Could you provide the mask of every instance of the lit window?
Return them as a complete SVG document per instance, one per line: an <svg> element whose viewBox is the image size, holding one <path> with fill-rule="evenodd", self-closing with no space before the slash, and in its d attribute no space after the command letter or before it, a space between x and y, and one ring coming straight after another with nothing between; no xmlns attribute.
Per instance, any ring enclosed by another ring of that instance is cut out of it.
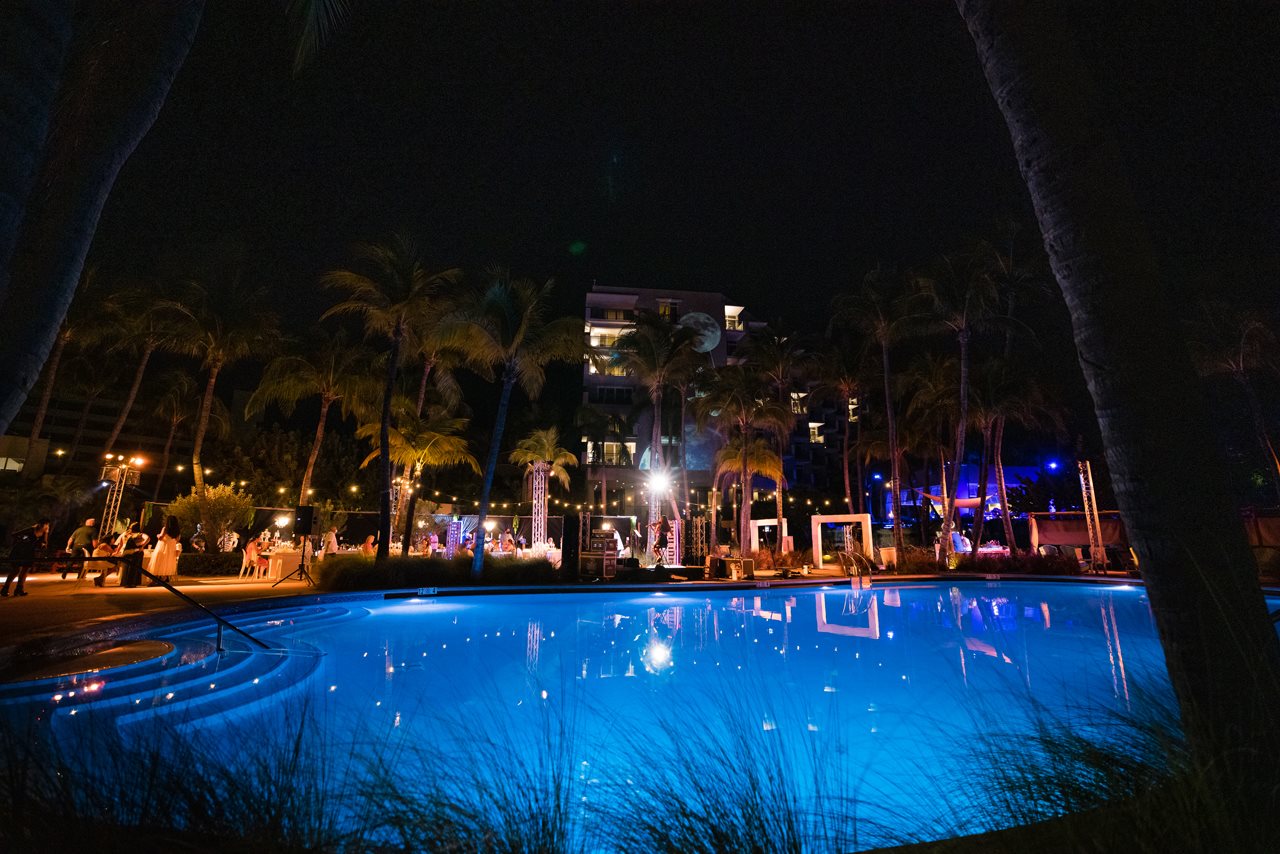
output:
<svg viewBox="0 0 1280 854"><path fill-rule="evenodd" d="M800 392L791 392L791 413L797 415L804 414L807 408L806 404L808 393Z"/></svg>
<svg viewBox="0 0 1280 854"><path fill-rule="evenodd" d="M847 405L847 411L848 421L855 424L858 420L857 412L859 403L858 398L854 397L849 397Z"/></svg>
<svg viewBox="0 0 1280 854"><path fill-rule="evenodd" d="M809 422L809 440L811 444L824 444L825 438L821 432L822 422Z"/></svg>
<svg viewBox="0 0 1280 854"><path fill-rule="evenodd" d="M676 317L676 307L674 302L665 300L658 303L658 314L660 318L669 321L674 321Z"/></svg>

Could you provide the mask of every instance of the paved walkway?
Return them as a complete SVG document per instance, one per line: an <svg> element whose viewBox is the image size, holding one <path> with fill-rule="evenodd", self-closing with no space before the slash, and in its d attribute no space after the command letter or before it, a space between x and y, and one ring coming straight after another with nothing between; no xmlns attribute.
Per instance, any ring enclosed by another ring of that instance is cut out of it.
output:
<svg viewBox="0 0 1280 854"><path fill-rule="evenodd" d="M197 611L164 588L147 588L95 587L91 576L79 581L73 575L63 580L59 574L32 574L27 581L28 596L0 598L0 649L44 637L54 637L84 630L97 623L123 617L173 610L185 610L197 616ZM213 606L246 601L302 594L315 590L302 582L290 581L272 589L271 582L242 582L235 578L212 577L200 578L178 577L175 587L202 604Z"/></svg>

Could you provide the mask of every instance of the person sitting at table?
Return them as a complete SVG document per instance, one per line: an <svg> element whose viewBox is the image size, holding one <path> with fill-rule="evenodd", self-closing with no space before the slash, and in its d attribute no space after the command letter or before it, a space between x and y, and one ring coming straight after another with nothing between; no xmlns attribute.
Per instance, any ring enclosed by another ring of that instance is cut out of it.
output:
<svg viewBox="0 0 1280 854"><path fill-rule="evenodd" d="M374 557L376 553L375 536L371 534L367 536L360 549L362 555L370 558Z"/></svg>
<svg viewBox="0 0 1280 854"><path fill-rule="evenodd" d="M249 538L246 543L244 549L244 565L252 569L256 578L267 572L269 561L262 553L262 546L259 538Z"/></svg>

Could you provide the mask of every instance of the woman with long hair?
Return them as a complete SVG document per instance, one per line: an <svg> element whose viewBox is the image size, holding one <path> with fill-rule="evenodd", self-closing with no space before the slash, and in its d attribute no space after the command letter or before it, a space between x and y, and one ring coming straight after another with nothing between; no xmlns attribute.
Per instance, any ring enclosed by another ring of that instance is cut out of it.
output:
<svg viewBox="0 0 1280 854"><path fill-rule="evenodd" d="M180 539L181 530L178 520L175 516L170 515L157 539L148 570L153 575L160 579L167 581L176 577L178 558L181 550ZM154 586L158 581L152 581L149 586Z"/></svg>

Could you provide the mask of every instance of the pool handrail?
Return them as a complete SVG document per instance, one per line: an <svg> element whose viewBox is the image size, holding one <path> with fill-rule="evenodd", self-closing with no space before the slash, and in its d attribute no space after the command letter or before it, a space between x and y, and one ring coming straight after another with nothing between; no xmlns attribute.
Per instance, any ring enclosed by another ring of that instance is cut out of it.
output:
<svg viewBox="0 0 1280 854"><path fill-rule="evenodd" d="M21 559L11 558L0 559L0 564L16 563L74 565L88 563L112 563L122 565L133 565L140 573L166 589L189 605L203 612L213 620L217 626L217 652L223 652L222 636L224 628L228 628L244 637L264 650L273 650L274 648L228 621L206 606L175 588L164 579L153 574L141 566L139 561L135 561L132 556L120 555L96 556Z"/></svg>

